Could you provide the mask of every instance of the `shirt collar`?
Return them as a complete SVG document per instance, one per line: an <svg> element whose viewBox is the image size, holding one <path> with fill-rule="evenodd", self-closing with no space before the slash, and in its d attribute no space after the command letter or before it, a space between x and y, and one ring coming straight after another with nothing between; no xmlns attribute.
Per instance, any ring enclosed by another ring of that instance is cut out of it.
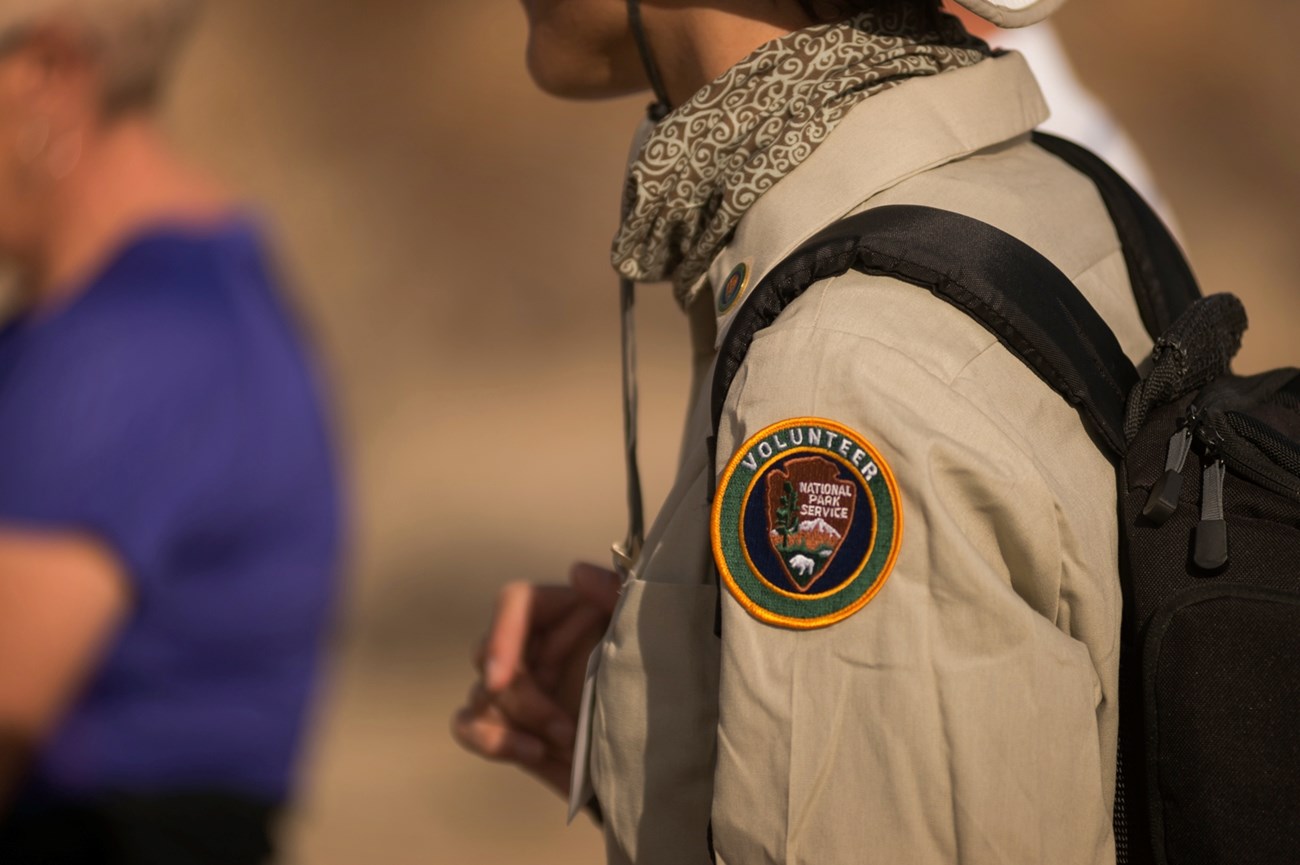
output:
<svg viewBox="0 0 1300 865"><path fill-rule="evenodd" d="M1029 133L1049 116L1046 104L1023 56L1010 52L963 69L911 81L866 100L853 110L808 159L763 195L740 221L731 240L688 294L712 290L717 314L717 345L748 294L770 270L821 229L860 208L871 197L916 174Z"/></svg>

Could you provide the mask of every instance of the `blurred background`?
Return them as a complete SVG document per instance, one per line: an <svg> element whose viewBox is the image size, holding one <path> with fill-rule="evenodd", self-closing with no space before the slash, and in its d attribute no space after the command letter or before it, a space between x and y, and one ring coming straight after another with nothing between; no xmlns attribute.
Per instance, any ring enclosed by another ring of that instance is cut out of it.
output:
<svg viewBox="0 0 1300 865"><path fill-rule="evenodd" d="M220 0L210 12L177 81L167 119L180 145L246 194L269 225L332 378L337 417L347 449L356 523L350 595L306 770L305 797L291 828L291 861L315 865L469 862L576 863L600 861L600 841L584 817L565 829L563 803L523 775L464 756L448 737L448 718L470 686L470 658L500 584L512 579L562 579L574 557L606 563L609 544L623 532L616 291L607 259L627 142L645 100L569 105L534 92L522 67L523 19L516 0ZM1300 363L1300 115L1292 88L1299 69L1300 4L1212 3L1207 0L1073 0L1056 20L1073 62L1143 149L1207 291L1232 289L1244 298L1253 319L1240 369ZM666 290L643 289L640 302L643 466L651 512L667 490L685 401L687 330Z"/></svg>

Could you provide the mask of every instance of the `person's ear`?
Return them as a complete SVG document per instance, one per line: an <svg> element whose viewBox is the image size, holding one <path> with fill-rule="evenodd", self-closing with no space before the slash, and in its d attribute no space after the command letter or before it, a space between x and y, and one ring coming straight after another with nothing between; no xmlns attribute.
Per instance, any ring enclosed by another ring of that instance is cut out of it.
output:
<svg viewBox="0 0 1300 865"><path fill-rule="evenodd" d="M12 59L17 65L16 76L17 96L33 111L47 117L57 125L81 122L98 110L102 83L98 53L87 36L74 27L56 24L38 27L28 33L21 48L16 51Z"/></svg>
<svg viewBox="0 0 1300 865"><path fill-rule="evenodd" d="M24 164L58 181L68 178L80 164L88 136L100 117L101 79L95 53L87 41L72 29L54 26L34 30L11 58L13 97L27 116L20 138L20 158Z"/></svg>

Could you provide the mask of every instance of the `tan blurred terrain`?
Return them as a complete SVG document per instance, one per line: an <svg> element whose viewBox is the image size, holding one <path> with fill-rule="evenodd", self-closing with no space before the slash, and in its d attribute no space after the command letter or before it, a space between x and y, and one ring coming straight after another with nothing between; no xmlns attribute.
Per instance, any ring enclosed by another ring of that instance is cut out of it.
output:
<svg viewBox="0 0 1300 865"><path fill-rule="evenodd" d="M313 865L465 863L578 863L599 861L599 840L584 820L566 830L560 801L526 778L463 756L447 736L447 719L470 683L469 658L498 587L509 578L561 578L575 556L605 562L609 542L623 533L615 295L607 258L627 141L643 100L569 105L535 93L522 69L523 17L513 0L220 0L183 69L170 119L181 144L245 192L273 228L336 387L336 405L349 456L356 522L351 600L339 633L335 673L322 705L301 811L292 831L293 861ZM1241 293L1254 316L1243 368L1299 362L1300 113L1290 86L1300 69L1293 33L1300 32L1300 8L1292 4L1238 4L1229 23L1212 17L1225 7L1202 0L1075 0L1059 20L1079 67L1147 152L1206 287ZM644 469L651 506L666 493L686 394L685 329L666 291L646 290L641 306Z"/></svg>

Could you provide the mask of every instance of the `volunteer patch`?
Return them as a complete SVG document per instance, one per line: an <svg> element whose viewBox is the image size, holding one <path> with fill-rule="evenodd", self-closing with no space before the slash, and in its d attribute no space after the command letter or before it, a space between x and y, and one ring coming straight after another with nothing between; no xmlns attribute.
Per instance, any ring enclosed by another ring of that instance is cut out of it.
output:
<svg viewBox="0 0 1300 865"><path fill-rule="evenodd" d="M719 313L725 313L731 308L742 294L747 286L749 275L749 269L747 264L743 262L735 267L725 281L719 294L717 303Z"/></svg>
<svg viewBox="0 0 1300 865"><path fill-rule="evenodd" d="M714 503L711 528L713 551L722 580L735 599L754 617L771 624L800 629L820 628L842 620L864 607L882 587L897 557L902 533L901 501L892 471L876 449L854 430L821 418L797 418L771 425L748 440L735 455L723 474Z"/></svg>

